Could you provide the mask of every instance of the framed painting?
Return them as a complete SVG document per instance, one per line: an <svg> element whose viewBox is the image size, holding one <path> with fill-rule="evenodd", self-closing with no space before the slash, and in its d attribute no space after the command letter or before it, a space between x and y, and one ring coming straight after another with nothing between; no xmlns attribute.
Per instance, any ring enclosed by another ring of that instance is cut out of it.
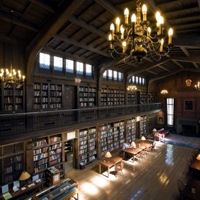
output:
<svg viewBox="0 0 200 200"><path fill-rule="evenodd" d="M192 111L194 108L194 102L191 100L185 100L184 103L184 110L187 111Z"/></svg>

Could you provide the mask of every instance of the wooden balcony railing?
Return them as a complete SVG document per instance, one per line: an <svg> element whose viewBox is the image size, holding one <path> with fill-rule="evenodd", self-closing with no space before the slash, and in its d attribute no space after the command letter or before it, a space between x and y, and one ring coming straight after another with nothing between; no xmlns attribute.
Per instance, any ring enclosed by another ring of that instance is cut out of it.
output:
<svg viewBox="0 0 200 200"><path fill-rule="evenodd" d="M0 116L0 141L4 141L6 138L15 136L19 134L30 133L38 131L46 130L55 128L64 127L91 122L113 118L121 116L126 116L131 115L129 116L133 117L139 114L140 115L144 115L153 112L158 111L162 109L162 103L153 103L149 104L145 104L129 105L106 107L100 107L81 109L60 110L50 111L32 112L24 113L2 114Z"/></svg>

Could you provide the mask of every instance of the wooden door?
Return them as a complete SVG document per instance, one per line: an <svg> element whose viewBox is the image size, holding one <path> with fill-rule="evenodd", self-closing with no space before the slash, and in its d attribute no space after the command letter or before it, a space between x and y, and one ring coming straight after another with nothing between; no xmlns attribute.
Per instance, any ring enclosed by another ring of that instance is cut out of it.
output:
<svg viewBox="0 0 200 200"><path fill-rule="evenodd" d="M66 86L65 84L64 90L63 107L65 109L74 109L76 108L76 104L75 91L75 86Z"/></svg>

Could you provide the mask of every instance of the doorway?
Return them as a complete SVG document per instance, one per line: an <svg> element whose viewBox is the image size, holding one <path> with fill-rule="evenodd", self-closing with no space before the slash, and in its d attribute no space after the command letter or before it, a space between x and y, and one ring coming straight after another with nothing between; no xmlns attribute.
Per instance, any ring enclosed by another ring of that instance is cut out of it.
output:
<svg viewBox="0 0 200 200"><path fill-rule="evenodd" d="M74 168L74 139L70 140L69 140L64 143L64 149L65 155L64 153L65 159L64 157L65 161L65 172L69 171L69 170Z"/></svg>

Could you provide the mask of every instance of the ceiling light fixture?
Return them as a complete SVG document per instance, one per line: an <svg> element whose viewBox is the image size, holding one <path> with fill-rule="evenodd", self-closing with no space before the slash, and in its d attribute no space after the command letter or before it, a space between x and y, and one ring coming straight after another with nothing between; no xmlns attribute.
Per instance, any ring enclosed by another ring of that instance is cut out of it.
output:
<svg viewBox="0 0 200 200"><path fill-rule="evenodd" d="M23 83L25 79L25 75L22 75L21 70L19 70L13 69L12 64L13 66L13 50L11 53L11 64L9 69L1 68L0 71L0 80L5 83L14 84L21 84ZM11 28L12 30L13 20L13 11L11 10L12 17L11 20ZM13 45L12 40L12 36L11 39L11 45Z"/></svg>
<svg viewBox="0 0 200 200"><path fill-rule="evenodd" d="M156 33L154 33L150 27L150 23L147 19L147 7L144 3L141 8L141 0L136 0L136 14L132 14L131 21L130 23L129 16L129 10L127 7L124 12L124 22L120 24L120 19L121 18L117 17L115 23L111 23L110 28L110 33L108 38L110 46L111 47L107 50L114 59L124 58L130 60L135 57L139 62L149 53L153 59L157 61L161 59L161 57L168 55L172 46L172 42L173 30L172 28L169 29L168 34L168 41L166 41L166 37L167 37L164 33L164 19L159 12L156 12Z"/></svg>
<svg viewBox="0 0 200 200"><path fill-rule="evenodd" d="M164 89L163 90L162 89L160 93L163 94L168 94L168 90Z"/></svg>

